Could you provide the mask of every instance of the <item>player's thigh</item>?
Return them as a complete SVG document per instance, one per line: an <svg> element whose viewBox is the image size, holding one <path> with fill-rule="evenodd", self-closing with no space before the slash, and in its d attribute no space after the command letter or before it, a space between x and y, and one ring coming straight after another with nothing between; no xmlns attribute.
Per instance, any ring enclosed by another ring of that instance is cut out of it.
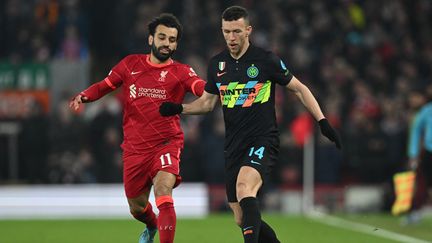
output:
<svg viewBox="0 0 432 243"><path fill-rule="evenodd" d="M180 169L180 157L182 146L180 142L172 141L172 142L159 148L159 149L154 152L152 163L151 175L153 183L155 187L155 193L159 186L172 188L177 186L181 182Z"/></svg>
<svg viewBox="0 0 432 243"><path fill-rule="evenodd" d="M152 185L151 174L151 170L152 166L151 164L152 156L149 154L140 154L124 153L123 158L123 179L126 196L128 198L142 198L142 193L146 194L150 189Z"/></svg>
<svg viewBox="0 0 432 243"><path fill-rule="evenodd" d="M230 202L229 205L231 209L233 212L235 221L238 226L241 226L242 222L242 210L238 202Z"/></svg>
<svg viewBox="0 0 432 243"><path fill-rule="evenodd" d="M240 169L240 165L233 165L235 166L225 168L225 186L227 199L229 203L238 203L237 197L236 186L238 173ZM227 162L229 163L230 158L226 158Z"/></svg>
<svg viewBox="0 0 432 243"><path fill-rule="evenodd" d="M177 176L169 172L164 171L160 170L162 171L158 171L156 175L153 179L153 184L155 197L167 195L171 195L172 193L172 189L176 183L177 181Z"/></svg>
<svg viewBox="0 0 432 243"><path fill-rule="evenodd" d="M253 168L258 171L262 178L265 178L266 175L270 173L276 162L278 158L279 150L279 143L277 139L278 138L270 137L268 138L263 138L257 139L250 143L246 148L245 153L241 161L241 166L248 166Z"/></svg>
<svg viewBox="0 0 432 243"><path fill-rule="evenodd" d="M250 196L256 196L256 195L264 182L264 178L270 173L277 160L279 148L278 138L273 137L264 137L253 140L246 148L245 153L241 161L241 167L238 174L236 186L237 192L237 196L243 197Z"/></svg>
<svg viewBox="0 0 432 243"><path fill-rule="evenodd" d="M254 167L248 166L242 166L239 171L236 184L237 198L239 201L245 197L250 197L248 196L256 197L257 194L263 183L263 181L261 177L261 175Z"/></svg>

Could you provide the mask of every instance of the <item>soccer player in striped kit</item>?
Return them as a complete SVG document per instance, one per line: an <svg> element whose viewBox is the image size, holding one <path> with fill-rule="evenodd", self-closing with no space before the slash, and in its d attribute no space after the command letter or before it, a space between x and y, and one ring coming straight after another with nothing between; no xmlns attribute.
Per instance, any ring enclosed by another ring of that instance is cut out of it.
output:
<svg viewBox="0 0 432 243"><path fill-rule="evenodd" d="M245 243L280 243L274 231L261 217L257 196L259 191L277 160L279 149L279 138L275 115L275 84L284 86L295 94L310 112L319 124L322 134L335 143L337 147L341 147L340 139L323 114L317 101L308 88L292 75L281 59L271 52L250 44L249 37L252 31L247 10L239 6L233 6L226 9L222 15L222 31L227 45L226 49L212 58L209 63L206 84L204 94L197 100L189 104L177 104L170 102L163 103L160 108L160 113L165 116L181 114L201 114L212 110L219 99L221 103L223 111L226 130L225 147L225 173L226 191L229 204L234 213L235 221L241 228Z"/></svg>

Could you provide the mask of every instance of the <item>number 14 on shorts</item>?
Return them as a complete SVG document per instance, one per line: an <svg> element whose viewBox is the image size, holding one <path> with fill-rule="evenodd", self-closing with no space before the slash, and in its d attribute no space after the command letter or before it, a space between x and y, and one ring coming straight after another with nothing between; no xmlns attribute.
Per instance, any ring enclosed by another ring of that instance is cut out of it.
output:
<svg viewBox="0 0 432 243"><path fill-rule="evenodd" d="M258 148L252 147L250 148L249 155L251 158L254 154L255 155L261 160L264 156L264 152L265 148L262 146ZM253 160L249 161L252 163L261 165L262 164Z"/></svg>

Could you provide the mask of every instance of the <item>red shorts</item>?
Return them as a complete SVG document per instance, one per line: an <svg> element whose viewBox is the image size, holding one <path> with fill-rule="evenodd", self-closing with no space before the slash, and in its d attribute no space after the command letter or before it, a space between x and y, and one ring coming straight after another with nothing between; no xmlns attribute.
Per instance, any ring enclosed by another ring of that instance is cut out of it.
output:
<svg viewBox="0 0 432 243"><path fill-rule="evenodd" d="M123 157L123 178L125 190L127 198L134 198L138 196L142 193L150 190L153 183L152 180L156 175L158 171L164 171L176 175L176 182L174 186L175 187L180 184L181 180L179 164L180 162L180 155L182 147L181 143L172 142L172 143L166 145L162 145L162 147L157 147L145 153L140 153L140 154L128 152L124 152Z"/></svg>

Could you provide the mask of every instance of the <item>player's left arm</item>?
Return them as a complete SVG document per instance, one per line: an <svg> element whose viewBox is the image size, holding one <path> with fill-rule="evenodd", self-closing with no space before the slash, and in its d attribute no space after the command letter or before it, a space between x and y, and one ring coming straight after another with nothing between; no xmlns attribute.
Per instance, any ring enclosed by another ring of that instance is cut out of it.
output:
<svg viewBox="0 0 432 243"><path fill-rule="evenodd" d="M204 114L209 112L213 110L218 100L219 96L208 92L204 91L203 95L199 98L190 103L186 104L178 104L170 102L164 102L160 105L159 109L159 113L164 117L176 115L180 114L193 115Z"/></svg>
<svg viewBox="0 0 432 243"><path fill-rule="evenodd" d="M302 83L294 76L293 76L291 80L286 87L296 95L302 103L309 111L312 114L316 121L319 121L325 118L321 109L317 101L312 93L308 87Z"/></svg>
<svg viewBox="0 0 432 243"><path fill-rule="evenodd" d="M286 86L286 87L296 95L302 103L308 110L312 114L316 121L318 121L320 127L321 133L325 136L331 141L335 143L338 148L341 148L341 142L339 136L329 123L325 117L316 99L308 87L302 83L295 77L293 76L290 81Z"/></svg>

